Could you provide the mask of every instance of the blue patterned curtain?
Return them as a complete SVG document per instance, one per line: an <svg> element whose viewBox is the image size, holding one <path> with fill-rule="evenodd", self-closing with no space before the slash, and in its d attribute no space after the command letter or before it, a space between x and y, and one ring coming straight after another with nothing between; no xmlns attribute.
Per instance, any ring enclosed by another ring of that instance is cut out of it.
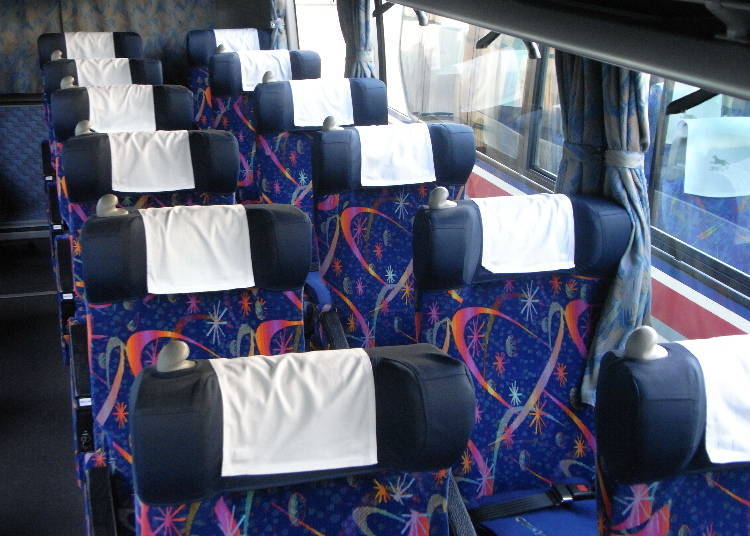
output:
<svg viewBox="0 0 750 536"><path fill-rule="evenodd" d="M372 24L372 2L368 0L337 0L337 6L339 21L346 46L345 77L376 77L373 53L373 47L371 34Z"/></svg>
<svg viewBox="0 0 750 536"><path fill-rule="evenodd" d="M271 0L271 7L272 19L270 22L270 26L272 30L272 49L288 49L288 42L285 24L286 10L286 0Z"/></svg>
<svg viewBox="0 0 750 536"><path fill-rule="evenodd" d="M600 362L606 351L620 348L631 330L649 321L651 301L650 265L651 261L650 224L647 182L644 172L644 154L649 145L648 106L648 76L641 73L558 52L555 58L566 141L556 189L560 193L599 195L617 202L626 209L634 226L632 237L611 284L608 297L601 311L581 392L582 402L593 405Z"/></svg>

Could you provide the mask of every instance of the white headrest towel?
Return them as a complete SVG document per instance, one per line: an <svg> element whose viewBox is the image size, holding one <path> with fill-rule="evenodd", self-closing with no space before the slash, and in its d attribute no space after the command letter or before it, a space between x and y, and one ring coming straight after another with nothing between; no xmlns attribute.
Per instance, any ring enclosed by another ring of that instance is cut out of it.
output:
<svg viewBox="0 0 750 536"><path fill-rule="evenodd" d="M362 348L340 350L293 353L276 356L255 356L231 359L213 359L209 361L217 376L221 392L223 412L223 445L222 476L278 474L373 465L377 463L376 415L374 380L371 361Z"/></svg>
<svg viewBox="0 0 750 536"><path fill-rule="evenodd" d="M708 457L712 463L729 463L750 461L750 400L746 388L750 383L750 335L735 335L697 340L687 340L678 342L695 356L701 367L704 378L707 407L705 442Z"/></svg>
<svg viewBox="0 0 750 536"><path fill-rule="evenodd" d="M153 294L169 294L216 291L251 287L255 284L251 257L249 231L245 208L241 205L218 205L214 206L183 206L168 208L140 209L140 213L143 219L146 239L147 267L147 291Z"/></svg>
<svg viewBox="0 0 750 536"><path fill-rule="evenodd" d="M191 156L188 131L160 131L113 133L108 134L111 157L112 190L118 192L165 192L190 189L195 189L195 182Z"/></svg>
<svg viewBox="0 0 750 536"><path fill-rule="evenodd" d="M122 86L91 87L87 88L89 103L89 119L91 128L95 131L101 133L116 132L149 131L156 130L153 94L153 87L146 85L128 85Z"/></svg>
<svg viewBox="0 0 750 536"><path fill-rule="evenodd" d="M571 201L567 196L560 194L535 194L472 199L479 208L481 214L483 234L482 266L493 273L529 273L573 268L575 255L574 219Z"/></svg>
<svg viewBox="0 0 750 536"><path fill-rule="evenodd" d="M294 126L299 127L321 127L326 117L333 116L339 125L354 125L351 91L349 79L319 79L293 80L289 81L293 100L294 114Z"/></svg>
<svg viewBox="0 0 750 536"><path fill-rule="evenodd" d="M223 44L227 52L235 52L245 50L259 50L260 46L257 28L245 28L243 29L217 29L213 30L217 47Z"/></svg>
<svg viewBox="0 0 750 536"><path fill-rule="evenodd" d="M112 32L64 32L67 59L82 59L115 58L115 52L113 34Z"/></svg>
<svg viewBox="0 0 750 536"><path fill-rule="evenodd" d="M381 186L415 184L436 181L431 139L428 126L424 123L416 123L408 124L398 123L390 125L355 127L359 134L361 151L361 186Z"/></svg>
<svg viewBox="0 0 750 536"><path fill-rule="evenodd" d="M111 58L109 59L82 59L76 60L76 64L77 78L76 83L79 87L100 86L128 85L132 83L130 67L130 60L126 58Z"/></svg>
<svg viewBox="0 0 750 536"><path fill-rule="evenodd" d="M269 70L273 76L273 81L289 81L292 77L289 50L247 50L237 52L240 60L241 68L243 91L254 91L256 85L262 82L264 74Z"/></svg>

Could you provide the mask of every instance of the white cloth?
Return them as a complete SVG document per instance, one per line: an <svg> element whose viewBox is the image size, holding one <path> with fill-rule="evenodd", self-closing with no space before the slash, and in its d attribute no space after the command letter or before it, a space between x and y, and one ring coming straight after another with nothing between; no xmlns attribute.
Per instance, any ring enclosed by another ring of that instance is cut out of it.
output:
<svg viewBox="0 0 750 536"><path fill-rule="evenodd" d="M481 214L483 234L482 266L493 273L528 273L573 268L575 253L574 221L571 201L567 196L560 194L535 194L472 199L479 208Z"/></svg>
<svg viewBox="0 0 750 536"><path fill-rule="evenodd" d="M262 82L265 72L270 71L273 76L273 81L289 81L292 77L289 50L249 50L247 51L237 51L240 60L243 90L246 91L254 91L256 85Z"/></svg>
<svg viewBox="0 0 750 536"><path fill-rule="evenodd" d="M684 189L684 193L701 196L720 198L744 196L750 195L750 117L713 117L685 120L680 126L680 131L686 138Z"/></svg>
<svg viewBox="0 0 750 536"><path fill-rule="evenodd" d="M91 128L95 131L101 133L116 132L151 131L156 130L153 94L153 87L146 85L128 85L122 86L88 87L87 90L89 102L89 119Z"/></svg>
<svg viewBox="0 0 750 536"><path fill-rule="evenodd" d="M216 46L223 45L227 52L235 52L245 50L259 50L260 46L257 28L245 28L243 29L217 29L213 30L215 36Z"/></svg>
<svg viewBox="0 0 750 536"><path fill-rule="evenodd" d="M707 339L678 341L684 347L696 357L702 369L705 384L707 408L705 441L708 457L712 463L729 463L750 461L750 401L746 386L750 384L750 335L734 335Z"/></svg>
<svg viewBox="0 0 750 536"><path fill-rule="evenodd" d="M113 34L112 32L64 32L67 59L77 59L116 58L115 52Z"/></svg>
<svg viewBox="0 0 750 536"><path fill-rule="evenodd" d="M277 474L373 465L377 462L376 413L373 372L369 358L363 349L350 349L286 354L278 356L254 356L231 359L213 359L209 361L217 376L221 392L223 412L223 443L222 476Z"/></svg>
<svg viewBox="0 0 750 536"><path fill-rule="evenodd" d="M361 155L361 186L381 186L415 184L436 181L431 138L427 124L423 123L415 123L409 124L397 123L390 125L356 127L360 137Z"/></svg>
<svg viewBox="0 0 750 536"><path fill-rule="evenodd" d="M289 81L293 100L294 116L294 125L298 127L322 126L326 117L333 116L338 125L350 125L354 124L351 90L349 79L317 79L295 80Z"/></svg>
<svg viewBox="0 0 750 536"><path fill-rule="evenodd" d="M195 189L195 182L191 156L188 131L162 131L146 132L138 132L108 133L111 159L112 190L118 192L164 192L191 189Z"/></svg>
<svg viewBox="0 0 750 536"><path fill-rule="evenodd" d="M147 291L153 294L169 294L216 291L251 287L255 284L251 257L249 231L245 208L241 205L218 205L214 206L184 206L165 208L141 209L145 232L147 256Z"/></svg>
<svg viewBox="0 0 750 536"><path fill-rule="evenodd" d="M76 60L76 64L77 78L76 83L79 87L127 85L132 84L132 80L130 68L130 60L126 58L111 58L109 59L82 59Z"/></svg>

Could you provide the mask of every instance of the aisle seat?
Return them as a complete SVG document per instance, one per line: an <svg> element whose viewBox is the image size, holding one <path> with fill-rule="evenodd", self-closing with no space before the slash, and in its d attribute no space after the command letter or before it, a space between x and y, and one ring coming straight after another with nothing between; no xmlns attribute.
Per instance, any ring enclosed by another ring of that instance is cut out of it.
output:
<svg viewBox="0 0 750 536"><path fill-rule="evenodd" d="M210 59L216 52L220 44L225 52L235 52L245 50L264 50L272 48L272 31L264 29L243 28L227 30L214 30L206 29L189 31L186 38L186 45L189 65L188 82L188 88L194 93L194 120L199 128L218 128L213 122L213 101L209 75L209 65Z"/></svg>
<svg viewBox="0 0 750 536"><path fill-rule="evenodd" d="M407 344L416 341L414 284L412 264L412 233L413 219L419 206L426 203L430 192L438 185L449 186L452 196L459 198L473 168L475 159L474 133L470 127L453 123L398 124L373 127L332 129L320 133L313 154L313 181L315 193L315 222L320 259L320 272L331 292L350 346L362 346Z"/></svg>
<svg viewBox="0 0 750 536"><path fill-rule="evenodd" d="M593 409L580 403L579 388L597 322L598 311L606 296L608 284L630 239L632 224L624 209L610 202L592 197L538 194L448 202L435 191L428 206L418 210L414 224L414 268L417 295L419 340L437 346L466 364L474 377L478 401L475 411L475 427L459 464L452 471L480 534L596 534L595 501L568 501L569 497L591 498L596 479ZM529 506L564 501L566 507L533 509Z"/></svg>
<svg viewBox="0 0 750 536"><path fill-rule="evenodd" d="M262 81L267 70L271 71L275 81L319 78L321 69L320 57L317 53L310 51L298 51L274 50L272 51L246 51L222 53L211 56L209 64L209 76L214 107L212 126L233 132L240 142L240 152L243 168L241 181L238 187L238 194L241 202L258 202L260 198L259 186L256 180L254 162L257 151L256 142L254 89L256 85Z"/></svg>
<svg viewBox="0 0 750 536"><path fill-rule="evenodd" d="M170 339L187 342L192 359L284 353L305 350L302 334L301 289L310 264L310 243L311 225L308 218L294 207L275 205L247 207L235 205L140 209L112 210L112 215L90 218L85 223L81 237L83 276L86 285L94 448L82 468L82 479L88 482L95 467L108 467L120 529L137 526L139 533L150 534L142 524L150 523L148 514L141 510L134 519L132 455L129 439L131 416L128 395L132 382L141 369L156 362L156 356ZM194 526L210 526L218 532L218 522L208 508L196 514ZM220 495L212 504L233 500ZM152 515L159 518L159 510L154 509Z"/></svg>

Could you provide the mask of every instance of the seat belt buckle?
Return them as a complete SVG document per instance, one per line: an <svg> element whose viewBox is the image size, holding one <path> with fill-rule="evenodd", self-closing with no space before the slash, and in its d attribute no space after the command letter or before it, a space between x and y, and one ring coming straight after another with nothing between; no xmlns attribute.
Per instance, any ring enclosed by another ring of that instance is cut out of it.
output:
<svg viewBox="0 0 750 536"><path fill-rule="evenodd" d="M594 492L592 488L584 484L554 484L550 490L551 499L555 501L557 507L574 501L590 499L594 498Z"/></svg>

